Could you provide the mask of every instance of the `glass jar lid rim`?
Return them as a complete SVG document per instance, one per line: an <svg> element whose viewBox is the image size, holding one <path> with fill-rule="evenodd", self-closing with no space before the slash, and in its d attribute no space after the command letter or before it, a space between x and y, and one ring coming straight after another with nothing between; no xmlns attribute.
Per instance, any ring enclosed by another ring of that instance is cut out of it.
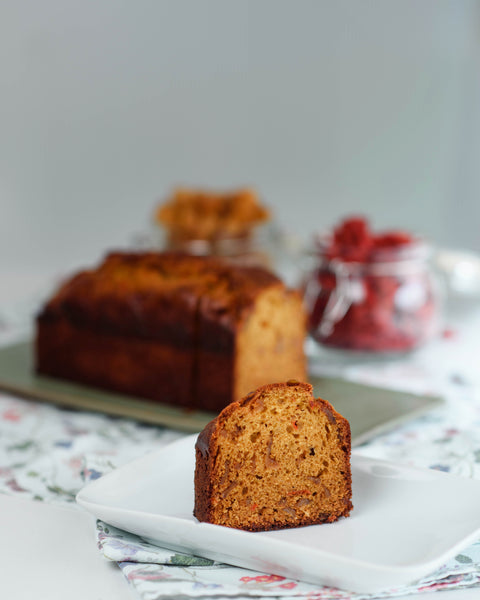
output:
<svg viewBox="0 0 480 600"><path fill-rule="evenodd" d="M343 245L347 250L346 254L338 253L334 253L328 258L338 262L363 264L383 262L392 262L416 260L425 260L431 257L433 250L432 244L424 238L416 237L412 237L411 241L400 244L375 248L374 246L370 247L365 254L364 258L357 258L354 253L357 248L353 245ZM327 255L331 248L331 235L327 234L317 236L314 241L314 246L310 252L312 255L323 256Z"/></svg>

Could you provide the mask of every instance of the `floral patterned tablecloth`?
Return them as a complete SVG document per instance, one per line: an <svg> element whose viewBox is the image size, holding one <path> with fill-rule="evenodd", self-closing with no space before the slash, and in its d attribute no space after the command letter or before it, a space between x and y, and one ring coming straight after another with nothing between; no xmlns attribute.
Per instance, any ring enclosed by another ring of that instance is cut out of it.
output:
<svg viewBox="0 0 480 600"><path fill-rule="evenodd" d="M326 359L313 360L312 368L319 373L338 374L356 381L425 393L441 394L446 400L444 406L372 440L355 450L365 455L453 473L465 477L480 478L480 371L478 367L480 320L480 308L463 317L427 348L408 357L381 363L369 362L338 365ZM132 459L158 448L184 435L180 432L105 415L67 410L0 392L0 492L48 502L74 503L76 493L88 482ZM415 592L459 588L480 585L480 541L466 548L446 565L420 582L375 596L351 593L298 582L274 575L253 572L158 548L135 536L98 521L96 539L100 552L109 560L116 561L127 579L143 600L170 597L182 598L267 597L323 599L332 598L355 600L400 596ZM0 343L13 341L16 333L25 334L25 326L18 319L8 322L4 317L0 329ZM92 545L96 534L92 530Z"/></svg>

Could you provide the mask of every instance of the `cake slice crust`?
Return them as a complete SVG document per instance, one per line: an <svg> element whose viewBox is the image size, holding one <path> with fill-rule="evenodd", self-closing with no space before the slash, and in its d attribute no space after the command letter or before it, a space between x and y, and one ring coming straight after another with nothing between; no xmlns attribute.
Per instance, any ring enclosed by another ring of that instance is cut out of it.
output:
<svg viewBox="0 0 480 600"><path fill-rule="evenodd" d="M351 439L349 423L327 401L314 398L311 385L294 381L263 386L240 401L230 404L200 433L196 446L195 493L194 515L201 521L253 531L287 528L334 521L349 514L352 508L351 472L350 465Z"/></svg>

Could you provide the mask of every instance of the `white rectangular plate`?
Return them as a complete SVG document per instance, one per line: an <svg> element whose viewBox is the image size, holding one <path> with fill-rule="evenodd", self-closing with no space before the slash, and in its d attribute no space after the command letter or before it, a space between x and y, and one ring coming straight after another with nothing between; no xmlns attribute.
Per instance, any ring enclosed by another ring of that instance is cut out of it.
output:
<svg viewBox="0 0 480 600"><path fill-rule="evenodd" d="M337 587L359 592L376 592L389 587L410 583L435 570L470 542L480 537L480 482L426 469L417 469L352 454L353 499L354 507L351 516L335 523L275 531L254 533L198 522L192 515L194 499L193 483L196 434L177 441L128 464L86 486L77 496L78 503L97 517L112 525L137 534L161 546L239 566L309 582Z"/></svg>

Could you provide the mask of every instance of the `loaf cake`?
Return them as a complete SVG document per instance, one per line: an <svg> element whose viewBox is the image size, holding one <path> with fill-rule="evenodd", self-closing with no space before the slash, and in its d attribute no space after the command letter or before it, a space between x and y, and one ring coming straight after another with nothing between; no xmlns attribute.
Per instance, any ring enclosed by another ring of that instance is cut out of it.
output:
<svg viewBox="0 0 480 600"><path fill-rule="evenodd" d="M294 527L335 521L343 516L348 516L352 508L351 473L350 463L351 439L349 423L325 400L314 398L311 384L290 381L283 383L265 385L224 409L200 434L196 441L195 492L194 515L198 520L240 529L255 531Z"/></svg>
<svg viewBox="0 0 480 600"><path fill-rule="evenodd" d="M290 290L272 273L262 268L233 266L215 258L151 252L135 253L116 252L109 254L100 266L79 273L63 284L38 315L36 333L36 369L38 373L67 379L161 402L218 412L226 405L266 382L285 377L305 378L306 364L303 347L306 323L302 302L298 293Z"/></svg>

